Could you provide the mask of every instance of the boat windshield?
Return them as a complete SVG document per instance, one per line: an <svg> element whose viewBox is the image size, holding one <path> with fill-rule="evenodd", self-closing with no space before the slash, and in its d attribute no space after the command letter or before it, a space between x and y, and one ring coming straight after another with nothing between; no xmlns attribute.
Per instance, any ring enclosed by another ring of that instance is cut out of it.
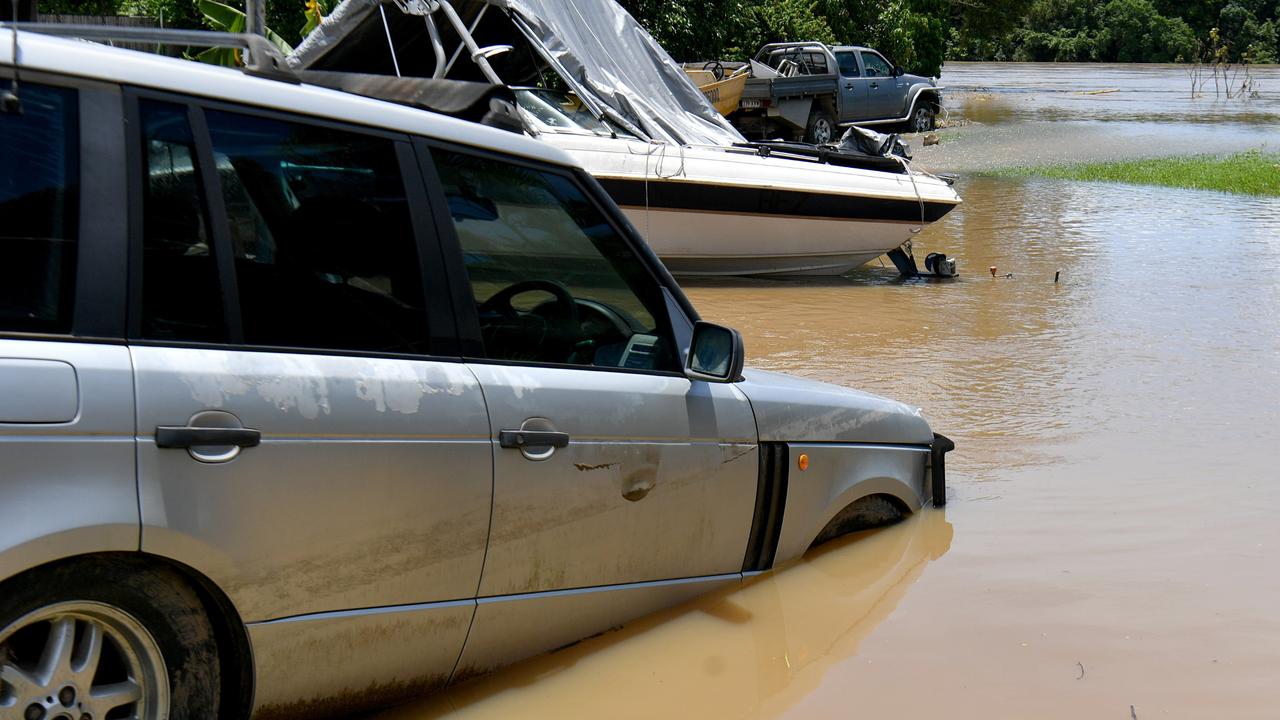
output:
<svg viewBox="0 0 1280 720"><path fill-rule="evenodd" d="M537 88L518 88L514 89L519 107L550 131L584 131L599 135L610 136L615 135L631 137L630 133L595 117L574 93Z"/></svg>

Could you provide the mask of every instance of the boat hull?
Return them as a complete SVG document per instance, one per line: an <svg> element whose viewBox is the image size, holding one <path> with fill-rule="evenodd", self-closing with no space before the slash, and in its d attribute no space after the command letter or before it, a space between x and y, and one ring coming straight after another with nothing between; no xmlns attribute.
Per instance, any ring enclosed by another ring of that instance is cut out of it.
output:
<svg viewBox="0 0 1280 720"><path fill-rule="evenodd" d="M899 221L843 220L823 218L696 211L675 211L623 206L622 210L671 272L679 276L832 276L844 274L909 240L920 224Z"/></svg>
<svg viewBox="0 0 1280 720"><path fill-rule="evenodd" d="M840 167L816 162L767 157L738 149L652 145L631 140L547 134L542 137L570 152L597 179L673 274L685 276L745 275L838 276L902 245L923 227L941 218L961 202L954 190L941 180L925 175Z"/></svg>

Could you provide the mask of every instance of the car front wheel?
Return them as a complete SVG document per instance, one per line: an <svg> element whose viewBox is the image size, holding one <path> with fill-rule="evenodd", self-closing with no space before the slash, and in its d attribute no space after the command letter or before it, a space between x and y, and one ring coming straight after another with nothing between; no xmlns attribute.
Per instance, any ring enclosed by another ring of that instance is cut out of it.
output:
<svg viewBox="0 0 1280 720"><path fill-rule="evenodd" d="M927 101L921 100L917 100L913 108L912 113L908 121L908 132L912 132L916 133L927 132L935 129L936 123L936 114L934 108Z"/></svg>
<svg viewBox="0 0 1280 720"><path fill-rule="evenodd" d="M149 720L218 717L219 673L216 642L199 598L173 573L135 561L91 558L24 573L0 585L0 717L28 720Z"/></svg>

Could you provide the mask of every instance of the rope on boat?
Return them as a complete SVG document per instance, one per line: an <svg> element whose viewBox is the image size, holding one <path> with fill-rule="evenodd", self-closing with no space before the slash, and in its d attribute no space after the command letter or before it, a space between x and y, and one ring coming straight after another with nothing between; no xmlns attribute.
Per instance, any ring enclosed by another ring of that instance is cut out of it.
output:
<svg viewBox="0 0 1280 720"><path fill-rule="evenodd" d="M917 184L914 172L910 166L909 161L896 155L890 155L902 165L904 170L911 182L920 210L920 223L917 227L910 230L913 235L919 233L924 229L926 222L925 204Z"/></svg>
<svg viewBox="0 0 1280 720"><path fill-rule="evenodd" d="M674 173L665 176L662 170L666 157L667 151L671 144L665 141L657 140L650 140L645 151L641 153L635 153L628 143L628 152L632 154L643 154L645 158L644 179L645 235L646 241L650 236L650 198L649 191L650 171L650 160L656 152L658 158L654 172L654 176L658 179L668 179L685 175L685 159L684 146L679 146L680 162L679 166Z"/></svg>

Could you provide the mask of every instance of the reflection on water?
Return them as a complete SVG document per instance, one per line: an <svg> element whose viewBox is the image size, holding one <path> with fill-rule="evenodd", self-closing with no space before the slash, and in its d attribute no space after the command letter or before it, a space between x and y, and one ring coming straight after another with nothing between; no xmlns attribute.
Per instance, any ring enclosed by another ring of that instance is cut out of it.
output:
<svg viewBox="0 0 1280 720"><path fill-rule="evenodd" d="M466 684L433 702L380 715L381 720L417 720L436 717L548 717L561 716L615 718L776 716L803 702L820 684L832 665L855 654L862 640L893 611L930 562L948 552L953 532L942 511L927 511L894 528L864 533L827 544L782 571L751 578L744 586L650 618L500 674Z"/></svg>
<svg viewBox="0 0 1280 720"><path fill-rule="evenodd" d="M948 63L943 69L944 104L955 127L940 131L941 145L915 148L916 162L927 169L962 172L1026 164L1042 164L1190 154L1225 154L1255 148L1280 152L1280 66L1258 66L1251 70L1258 97L1229 99L1214 95L1212 82L1198 97L1191 97L1187 66L1159 65Z"/></svg>
<svg viewBox="0 0 1280 720"><path fill-rule="evenodd" d="M1257 94L1241 98L1226 98L1226 81L1220 83L1221 93L1217 94L1207 71L1200 77L1209 81L1192 97L1190 65L1131 64L1028 63L985 63L947 62L940 81L948 90L964 98L957 109L961 117L987 123L1026 119L1132 121L1177 123L1280 122L1280 65L1250 66L1248 75ZM1232 88L1238 88L1246 76L1239 67L1232 74Z"/></svg>
<svg viewBox="0 0 1280 720"><path fill-rule="evenodd" d="M1280 473L1273 458L1280 428L1280 199L1111 184L976 177L960 181L964 205L918 236L916 253L944 250L958 259L963 277L952 282L898 281L891 268L865 267L846 278L825 281L727 280L686 285L703 317L742 329L750 364L882 393L923 407L935 428L955 438L947 512L924 512L904 524L838 543L740 588L453 689L444 696L384 716L404 720L456 713L470 717L1131 718L1170 717L1275 718L1280 674ZM1018 115L984 130L1004 158L1026 158L1021 132L1030 127L1053 153L1089 153L1102 136L1074 135L1074 125L1124 129L1157 124L1113 120L1064 123L1058 136ZM1241 123L1259 141L1277 142L1271 126ZM1201 131L1165 122L1169 136Z"/></svg>

